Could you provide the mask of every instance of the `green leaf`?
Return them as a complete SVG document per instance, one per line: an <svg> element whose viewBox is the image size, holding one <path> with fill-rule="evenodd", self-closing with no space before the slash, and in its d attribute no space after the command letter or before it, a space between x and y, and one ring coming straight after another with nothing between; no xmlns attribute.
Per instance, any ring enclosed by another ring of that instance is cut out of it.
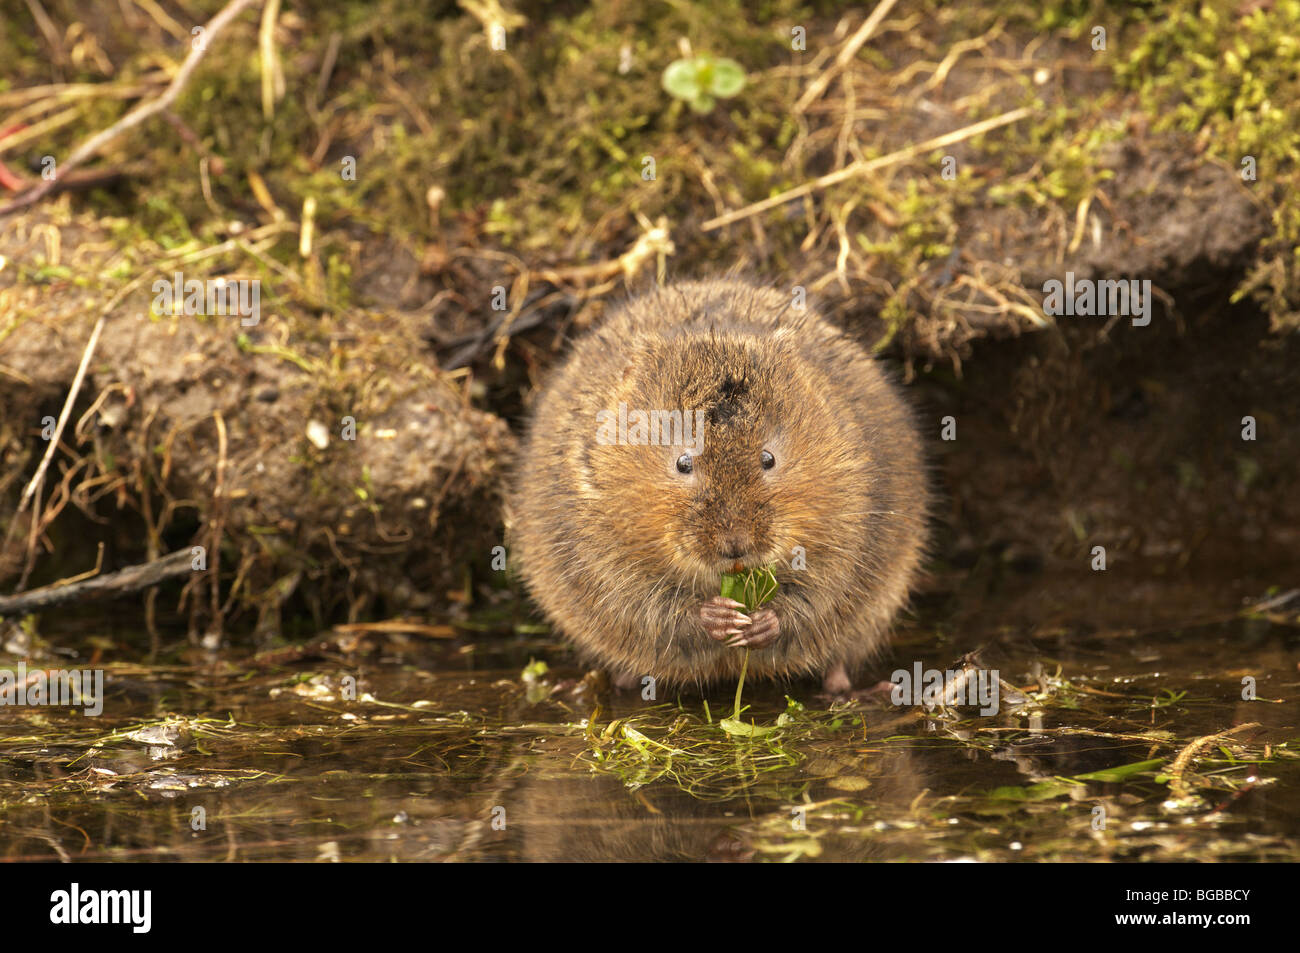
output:
<svg viewBox="0 0 1300 953"><path fill-rule="evenodd" d="M713 65L711 81L708 87L708 92L720 98L730 98L735 96L744 88L746 80L745 73L740 64L733 60L724 58L716 61Z"/></svg>
<svg viewBox="0 0 1300 953"><path fill-rule="evenodd" d="M999 787L988 793L988 797L993 800L1037 801L1044 800L1050 800L1068 792L1074 786L1070 783L1053 779L1039 782L1026 787L1014 786L1005 786Z"/></svg>
<svg viewBox="0 0 1300 953"><path fill-rule="evenodd" d="M699 80L699 69L696 59L681 59L670 64L663 74L662 83L664 89L674 97L690 102L699 98L704 91Z"/></svg>
<svg viewBox="0 0 1300 953"><path fill-rule="evenodd" d="M744 722L737 718L731 717L720 720L719 725L728 735L751 737L762 737L779 730L775 727L763 727Z"/></svg>
<svg viewBox="0 0 1300 953"><path fill-rule="evenodd" d="M541 660L530 659L530 661L521 674L521 679L526 682L535 681L548 673L549 668L546 662Z"/></svg>
<svg viewBox="0 0 1300 953"><path fill-rule="evenodd" d="M1165 759L1154 759L1073 776L1076 780L1085 781L1113 782L1123 780L1132 775L1145 772L1163 764Z"/></svg>
<svg viewBox="0 0 1300 953"><path fill-rule="evenodd" d="M520 677L525 686L525 699L530 704L537 704L547 699L553 691L553 686L543 682L543 678L549 671L547 664L543 661L530 659L529 663L522 672Z"/></svg>
<svg viewBox="0 0 1300 953"><path fill-rule="evenodd" d="M721 578L721 595L744 604L746 613L752 613L774 597L780 586L770 568L756 568L737 573L722 573Z"/></svg>

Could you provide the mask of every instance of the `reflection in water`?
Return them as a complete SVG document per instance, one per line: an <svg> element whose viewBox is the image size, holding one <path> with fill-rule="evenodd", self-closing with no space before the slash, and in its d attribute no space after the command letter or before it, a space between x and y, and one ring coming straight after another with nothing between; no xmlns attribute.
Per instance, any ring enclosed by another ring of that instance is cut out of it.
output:
<svg viewBox="0 0 1300 953"><path fill-rule="evenodd" d="M650 707L631 695L595 700L573 667L550 672L531 703L518 676L528 658L512 640L478 641L475 648L318 658L248 674L246 665L212 668L108 666L104 716L92 719L65 708L0 709L0 844L7 859L236 860L730 861L817 860L1300 859L1300 773L1296 759L1295 628L1256 620L1229 620L1157 633L986 639L985 661L1030 697L987 718L970 709L933 712L892 707L884 694L868 694L845 709L826 710L813 685L745 687L753 721L771 727L786 710L789 723L762 741L732 740L705 719L704 699L687 695ZM947 663L931 631L915 627L876 676L916 659L939 668ZM728 687L707 697L712 718L730 707ZM1242 701L1242 677L1254 678L1260 701ZM786 691L808 707L787 709Z"/></svg>

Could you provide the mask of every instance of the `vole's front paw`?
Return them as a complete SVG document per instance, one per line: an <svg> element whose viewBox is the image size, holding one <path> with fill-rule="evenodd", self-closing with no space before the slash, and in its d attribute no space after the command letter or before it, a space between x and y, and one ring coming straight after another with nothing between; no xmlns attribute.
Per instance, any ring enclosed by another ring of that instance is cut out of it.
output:
<svg viewBox="0 0 1300 953"><path fill-rule="evenodd" d="M767 608L758 610L751 616L752 624L743 634L734 638L729 644L740 647L762 648L774 641L780 633L780 625L779 618L773 609Z"/></svg>
<svg viewBox="0 0 1300 953"><path fill-rule="evenodd" d="M711 598L700 605L697 613L706 633L715 640L729 643L743 634L745 630L753 626L754 620L738 610L743 608L743 604L720 595Z"/></svg>

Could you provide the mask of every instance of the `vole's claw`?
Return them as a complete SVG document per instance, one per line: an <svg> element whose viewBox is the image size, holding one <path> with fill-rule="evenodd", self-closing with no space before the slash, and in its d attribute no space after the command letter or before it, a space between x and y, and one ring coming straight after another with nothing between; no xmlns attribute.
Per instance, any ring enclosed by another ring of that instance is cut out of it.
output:
<svg viewBox="0 0 1300 953"><path fill-rule="evenodd" d="M769 608L756 611L752 616L752 626L744 633L743 638L732 644L742 647L761 648L773 642L780 633L780 621L775 611Z"/></svg>
<svg viewBox="0 0 1300 953"><path fill-rule="evenodd" d="M698 610L698 616L707 634L715 640L729 643L734 638L741 635L745 628L753 626L753 620L738 610L743 604L721 596L715 596L703 603Z"/></svg>

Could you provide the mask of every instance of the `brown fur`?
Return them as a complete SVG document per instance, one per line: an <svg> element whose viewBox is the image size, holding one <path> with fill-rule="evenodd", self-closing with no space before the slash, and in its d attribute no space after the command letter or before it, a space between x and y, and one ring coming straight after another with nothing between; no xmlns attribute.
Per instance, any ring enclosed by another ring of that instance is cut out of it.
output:
<svg viewBox="0 0 1300 953"><path fill-rule="evenodd" d="M752 651L748 671L755 676L789 676L859 667L885 644L891 619L903 605L922 556L928 495L920 442L907 409L875 360L809 306L799 312L787 294L725 280L671 285L634 300L579 340L538 397L522 447L510 504L512 554L533 597L564 635L617 676L700 683L738 676L744 653L705 636L693 610L719 592L720 574L732 567L726 551L742 545L747 565L772 565L781 587L772 603L782 628L773 644ZM707 411L703 449L688 477L676 472L682 447L599 443L597 411L617 412L621 400L632 410ZM790 568L795 546L806 549L806 570ZM777 465L766 472L758 463L764 448L774 454Z"/></svg>

